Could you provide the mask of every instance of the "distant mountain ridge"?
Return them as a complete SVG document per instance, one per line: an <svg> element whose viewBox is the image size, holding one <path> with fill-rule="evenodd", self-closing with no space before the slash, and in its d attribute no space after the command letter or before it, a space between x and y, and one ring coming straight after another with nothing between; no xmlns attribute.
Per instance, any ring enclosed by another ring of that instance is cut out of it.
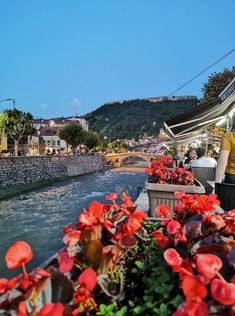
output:
<svg viewBox="0 0 235 316"><path fill-rule="evenodd" d="M141 98L134 99L118 100L107 102L104 103L104 105L109 104L117 103L121 103L129 101L146 100L150 101L151 102L159 102L168 100L172 101L185 100L197 100L197 97L195 96L159 96L159 97Z"/></svg>
<svg viewBox="0 0 235 316"><path fill-rule="evenodd" d="M125 139L138 138L143 136L158 135L159 129L163 126L163 122L167 120L191 109L197 106L199 100L194 96L179 96L175 97L157 97L140 99L113 101L106 103L95 110L81 117L89 121L89 129L97 132L104 136L108 137L112 141L116 139Z"/></svg>

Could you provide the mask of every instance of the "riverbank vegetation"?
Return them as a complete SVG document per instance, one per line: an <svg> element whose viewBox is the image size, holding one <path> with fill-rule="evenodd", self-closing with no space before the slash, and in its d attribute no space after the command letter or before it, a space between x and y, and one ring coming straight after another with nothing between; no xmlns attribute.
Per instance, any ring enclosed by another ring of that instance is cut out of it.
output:
<svg viewBox="0 0 235 316"><path fill-rule="evenodd" d="M20 240L12 245L6 253L5 260L9 269L22 268L23 273L10 280L0 278L0 311L7 315L32 316L55 315L59 316L94 315L130 316L134 315L163 316L233 315L235 307L235 286L234 282L235 268L234 210L224 214L219 207L219 202L214 194L197 196L176 192L178 203L174 210L174 216L168 205L162 205L156 208L156 215L162 219L159 223L149 220L144 212L137 210L126 193L122 195L122 204L116 204L117 195L112 193L106 197L110 204L91 203L88 209L79 215L76 227L66 226L63 230L63 241L66 247L60 251L57 258L44 269L38 268L28 275L26 265L33 255L30 245Z"/></svg>

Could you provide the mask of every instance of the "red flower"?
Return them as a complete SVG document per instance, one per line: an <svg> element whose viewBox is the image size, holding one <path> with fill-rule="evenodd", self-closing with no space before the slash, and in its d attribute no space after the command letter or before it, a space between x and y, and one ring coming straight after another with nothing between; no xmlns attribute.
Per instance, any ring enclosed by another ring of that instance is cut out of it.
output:
<svg viewBox="0 0 235 316"><path fill-rule="evenodd" d="M97 283L97 281L96 272L91 268L87 268L87 269L83 271L80 275L78 279L78 283L83 287L87 288L90 291L92 291L95 287Z"/></svg>
<svg viewBox="0 0 235 316"><path fill-rule="evenodd" d="M176 191L174 194L176 198L180 200L185 198L186 194L185 192L180 192Z"/></svg>
<svg viewBox="0 0 235 316"><path fill-rule="evenodd" d="M80 223L90 227L97 223L97 218L92 214L88 211L84 211L83 213L79 215L78 219Z"/></svg>
<svg viewBox="0 0 235 316"><path fill-rule="evenodd" d="M77 245L80 239L80 232L75 230L71 231L70 231L64 236L63 241L63 242L71 248Z"/></svg>
<svg viewBox="0 0 235 316"><path fill-rule="evenodd" d="M63 316L64 307L62 303L46 303L41 309L39 313L39 316Z"/></svg>
<svg viewBox="0 0 235 316"><path fill-rule="evenodd" d="M122 195L122 199L124 203L127 207L129 207L133 206L134 203L131 201L131 197L126 195L124 192Z"/></svg>
<svg viewBox="0 0 235 316"><path fill-rule="evenodd" d="M93 215L97 218L98 218L103 214L104 210L104 208L102 204L98 202L94 201L90 203L89 208L89 213Z"/></svg>
<svg viewBox="0 0 235 316"><path fill-rule="evenodd" d="M74 227L71 225L67 226L65 226L63 230L63 235L64 235L70 231L74 230Z"/></svg>
<svg viewBox="0 0 235 316"><path fill-rule="evenodd" d="M23 272L26 279L28 276L25 266L25 264L33 258L33 255L31 247L25 242L23 241L17 241L9 248L5 256L5 258L6 264L9 269L14 269L19 267L22 266Z"/></svg>
<svg viewBox="0 0 235 316"><path fill-rule="evenodd" d="M116 200L117 198L117 194L115 193L111 193L105 197L107 198L105 199L112 201Z"/></svg>
<svg viewBox="0 0 235 316"><path fill-rule="evenodd" d="M175 220L170 220L167 225L167 232L170 234L175 234L181 227L180 223Z"/></svg>
<svg viewBox="0 0 235 316"><path fill-rule="evenodd" d="M197 269L198 273L199 273L210 279L214 278L216 274L221 268L223 264L219 257L215 256L217 255L209 254L198 254L196 260Z"/></svg>
<svg viewBox="0 0 235 316"><path fill-rule="evenodd" d="M143 219L147 218L147 214L145 212L141 211L136 211L130 215L130 218L138 220L140 223L143 223Z"/></svg>
<svg viewBox="0 0 235 316"><path fill-rule="evenodd" d="M187 298L185 305L184 305L187 312L186 315L191 316L203 316L207 315L207 311L206 313L207 308L207 304L204 302L199 298L193 299Z"/></svg>
<svg viewBox="0 0 235 316"><path fill-rule="evenodd" d="M206 214L208 215L203 215L203 222L207 222L211 225L217 228L218 229L220 229L227 225L226 224L221 215L215 214Z"/></svg>
<svg viewBox="0 0 235 316"><path fill-rule="evenodd" d="M33 258L33 254L31 248L26 242L22 241L17 241L9 248L5 256L5 258L6 264L9 269L14 269L19 267L23 264L27 263L29 261Z"/></svg>
<svg viewBox="0 0 235 316"><path fill-rule="evenodd" d="M130 217L127 222L127 223L122 226L122 229L125 235L126 234L128 236L132 236L140 227L141 225L139 221L134 218L134 219Z"/></svg>
<svg viewBox="0 0 235 316"><path fill-rule="evenodd" d="M164 235L161 230L158 230L154 232L150 235L155 238L156 238L156 241L158 245L162 248L165 248L169 243L169 239L165 236Z"/></svg>
<svg viewBox="0 0 235 316"><path fill-rule="evenodd" d="M230 211L226 214L225 213L225 218L226 220L230 220L235 221L235 209L234 209Z"/></svg>
<svg viewBox="0 0 235 316"><path fill-rule="evenodd" d="M167 249L164 253L164 258L168 264L172 267L176 267L181 266L182 262L182 258L181 257L175 249L171 248Z"/></svg>
<svg viewBox="0 0 235 316"><path fill-rule="evenodd" d="M211 295L215 300L224 305L231 305L235 304L235 284L226 282L218 279L213 279L211 283L210 289L211 291Z"/></svg>
<svg viewBox="0 0 235 316"><path fill-rule="evenodd" d="M69 257L69 255L67 251L65 250L63 250L59 252L57 260L58 260L59 266L59 270L64 273L70 272L72 268L74 263L74 259Z"/></svg>
<svg viewBox="0 0 235 316"><path fill-rule="evenodd" d="M203 299L207 295L207 291L205 285L202 283L201 283L199 279L193 275L188 275L184 277L182 282L182 286L184 294L187 298L196 299L194 298L199 298Z"/></svg>
<svg viewBox="0 0 235 316"><path fill-rule="evenodd" d="M172 216L171 210L170 209L168 205L161 204L163 205L159 205L156 209L155 212L157 216L162 217L166 217L171 218Z"/></svg>
<svg viewBox="0 0 235 316"><path fill-rule="evenodd" d="M86 288L82 287L80 287L75 291L73 301L74 304L80 306L74 310L73 310L72 314L73 316L77 316L79 314L83 314L84 310L88 315L89 310L93 308L93 309L97 309L97 306L94 300L91 296L91 292Z"/></svg>

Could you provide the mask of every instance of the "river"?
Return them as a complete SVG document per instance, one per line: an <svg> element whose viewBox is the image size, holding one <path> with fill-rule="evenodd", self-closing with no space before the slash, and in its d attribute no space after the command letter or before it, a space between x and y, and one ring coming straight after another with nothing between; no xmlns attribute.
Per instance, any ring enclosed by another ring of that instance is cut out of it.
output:
<svg viewBox="0 0 235 316"><path fill-rule="evenodd" d="M60 181L54 184L14 198L0 202L0 277L10 278L18 274L20 270L7 270L5 263L4 257L7 250L11 244L18 240L23 240L27 242L31 245L33 251L34 257L27 265L29 271L42 263L63 246L62 241L62 228L67 225L75 224L77 216L82 212L83 208L87 208L90 202L94 200L101 202L105 202L105 196L112 192L116 192L120 196L122 192L126 192L134 200L137 198L138 188L143 186L146 179L146 174L140 169L133 168L123 168L94 173L69 179L65 181Z"/></svg>

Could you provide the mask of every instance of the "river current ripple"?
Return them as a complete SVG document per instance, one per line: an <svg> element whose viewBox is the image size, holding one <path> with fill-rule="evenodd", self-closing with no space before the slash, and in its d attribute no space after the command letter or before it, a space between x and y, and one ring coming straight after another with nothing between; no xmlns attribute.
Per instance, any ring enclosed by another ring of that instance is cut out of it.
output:
<svg viewBox="0 0 235 316"><path fill-rule="evenodd" d="M0 202L0 277L10 278L18 274L20 270L8 270L6 267L4 257L7 250L11 244L18 240L22 240L27 242L31 245L34 255L33 260L26 265L29 271L42 263L63 246L61 233L64 226L75 224L77 216L82 212L83 208L87 208L91 201L95 200L101 202L105 203L105 196L114 191L120 195L124 191L134 199L137 197L138 188L143 186L146 179L146 174L137 172L116 172L111 170L77 177L65 181L61 181L54 184L37 190L24 195Z"/></svg>

